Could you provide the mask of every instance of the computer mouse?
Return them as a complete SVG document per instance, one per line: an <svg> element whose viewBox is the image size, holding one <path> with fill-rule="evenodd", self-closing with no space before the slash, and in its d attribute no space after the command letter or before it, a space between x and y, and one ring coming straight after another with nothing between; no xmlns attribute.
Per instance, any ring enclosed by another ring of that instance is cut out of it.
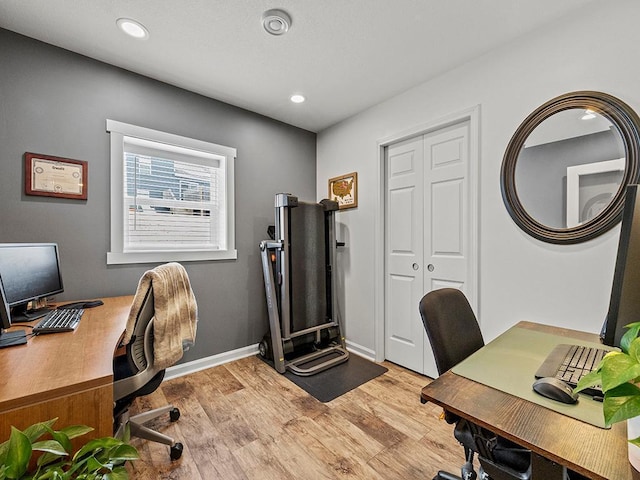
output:
<svg viewBox="0 0 640 480"><path fill-rule="evenodd" d="M573 388L562 380L554 377L545 377L538 379L533 383L532 387L535 392L547 398L567 404L575 404L578 400L578 395L573 392Z"/></svg>

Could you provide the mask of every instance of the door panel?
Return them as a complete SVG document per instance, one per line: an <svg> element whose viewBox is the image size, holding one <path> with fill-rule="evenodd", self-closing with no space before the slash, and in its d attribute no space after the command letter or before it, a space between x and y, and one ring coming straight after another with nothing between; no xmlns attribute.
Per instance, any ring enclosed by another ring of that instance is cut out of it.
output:
<svg viewBox="0 0 640 480"><path fill-rule="evenodd" d="M425 269L425 285L431 285L435 282L454 284L464 291L468 273L469 224L467 175L469 154L468 123L455 125L424 136L425 163L430 167L425 173L425 198L424 236L425 240L425 262L432 267Z"/></svg>
<svg viewBox="0 0 640 480"><path fill-rule="evenodd" d="M416 196L418 195L414 186L399 189L389 191L389 211L394 213L389 219L389 250L392 255L403 257L407 255L415 255L415 244L414 240L417 232L415 230L419 228L415 223L415 212L420 206L417 202Z"/></svg>
<svg viewBox="0 0 640 480"><path fill-rule="evenodd" d="M424 258L427 268L423 269L425 292L440 288L457 288L464 291L467 280L468 270L469 223L468 210L469 124L465 122L429 133L424 136L425 171L424 176ZM438 374L432 353L425 349L424 356L425 374L435 378Z"/></svg>
<svg viewBox="0 0 640 480"><path fill-rule="evenodd" d="M460 178L450 181L431 184L431 208L430 215L432 220L430 229L431 239L431 255L436 256L462 256L464 226L461 217L464 185Z"/></svg>
<svg viewBox="0 0 640 480"><path fill-rule="evenodd" d="M468 170L469 166L469 122L449 126L387 147L385 227L385 357L389 360L426 375L437 377L435 362L418 310L419 301L427 291L448 287L464 290L467 281L469 254Z"/></svg>
<svg viewBox="0 0 640 480"><path fill-rule="evenodd" d="M429 291L444 288L455 288L463 291L463 283L451 281L443 280L445 279L432 278L429 286L428 284L426 291Z"/></svg>
<svg viewBox="0 0 640 480"><path fill-rule="evenodd" d="M423 288L422 265L423 260L422 221L422 210L423 144L420 138L390 146L387 152L386 238L385 323L385 355L387 359L421 373L423 366L424 332L419 317L415 298L420 296Z"/></svg>
<svg viewBox="0 0 640 480"><path fill-rule="evenodd" d="M390 310L390 315L389 330L388 334L392 344L392 350L395 342L399 342L404 345L396 345L401 348L412 348L416 346L414 341L415 333L412 322L406 320L412 317L410 310L413 296L413 289L415 278L409 276L391 275L389 281L390 296L391 296L393 303Z"/></svg>

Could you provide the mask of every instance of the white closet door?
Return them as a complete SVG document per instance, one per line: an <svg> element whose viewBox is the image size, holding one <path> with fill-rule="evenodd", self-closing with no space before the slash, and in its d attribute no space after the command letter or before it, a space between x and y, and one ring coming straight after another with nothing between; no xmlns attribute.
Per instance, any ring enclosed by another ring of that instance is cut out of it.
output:
<svg viewBox="0 0 640 480"><path fill-rule="evenodd" d="M470 234L468 173L469 169L469 123L465 122L440 129L415 138L391 145L387 148L386 229L385 312L385 357L391 361L434 378L438 376L433 355L418 310L419 301L426 292L437 288L450 287L464 289L468 274Z"/></svg>
<svg viewBox="0 0 640 480"><path fill-rule="evenodd" d="M423 274L422 270L423 258L423 173L424 161L422 137L389 146L387 160L386 236L385 323L385 355L387 359L416 371L422 372L425 341L426 337L417 310L416 297L418 301L423 291Z"/></svg>

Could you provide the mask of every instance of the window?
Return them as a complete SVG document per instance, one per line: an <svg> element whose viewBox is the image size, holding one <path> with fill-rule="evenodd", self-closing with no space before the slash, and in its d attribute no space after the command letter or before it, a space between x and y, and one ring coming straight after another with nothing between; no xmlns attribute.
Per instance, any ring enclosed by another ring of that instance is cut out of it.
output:
<svg viewBox="0 0 640 480"><path fill-rule="evenodd" d="M107 119L107 129L111 138L111 250L107 255L107 264L140 263L174 261L236 259L234 224L234 164L236 149L114 121Z"/></svg>

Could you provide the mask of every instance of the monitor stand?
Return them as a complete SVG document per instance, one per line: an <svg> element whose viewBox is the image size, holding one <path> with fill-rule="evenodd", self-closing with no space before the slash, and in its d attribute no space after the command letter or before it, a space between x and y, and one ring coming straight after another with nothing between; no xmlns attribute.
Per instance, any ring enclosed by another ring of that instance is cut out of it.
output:
<svg viewBox="0 0 640 480"><path fill-rule="evenodd" d="M11 347L11 346L22 345L27 343L27 339L26 334L24 330L17 330L19 331L3 332L0 336L0 348Z"/></svg>
<svg viewBox="0 0 640 480"><path fill-rule="evenodd" d="M29 310L23 309L19 309L15 308L11 313L11 323L19 323L30 322L39 319L43 317L53 310L47 307L41 307L43 308Z"/></svg>

